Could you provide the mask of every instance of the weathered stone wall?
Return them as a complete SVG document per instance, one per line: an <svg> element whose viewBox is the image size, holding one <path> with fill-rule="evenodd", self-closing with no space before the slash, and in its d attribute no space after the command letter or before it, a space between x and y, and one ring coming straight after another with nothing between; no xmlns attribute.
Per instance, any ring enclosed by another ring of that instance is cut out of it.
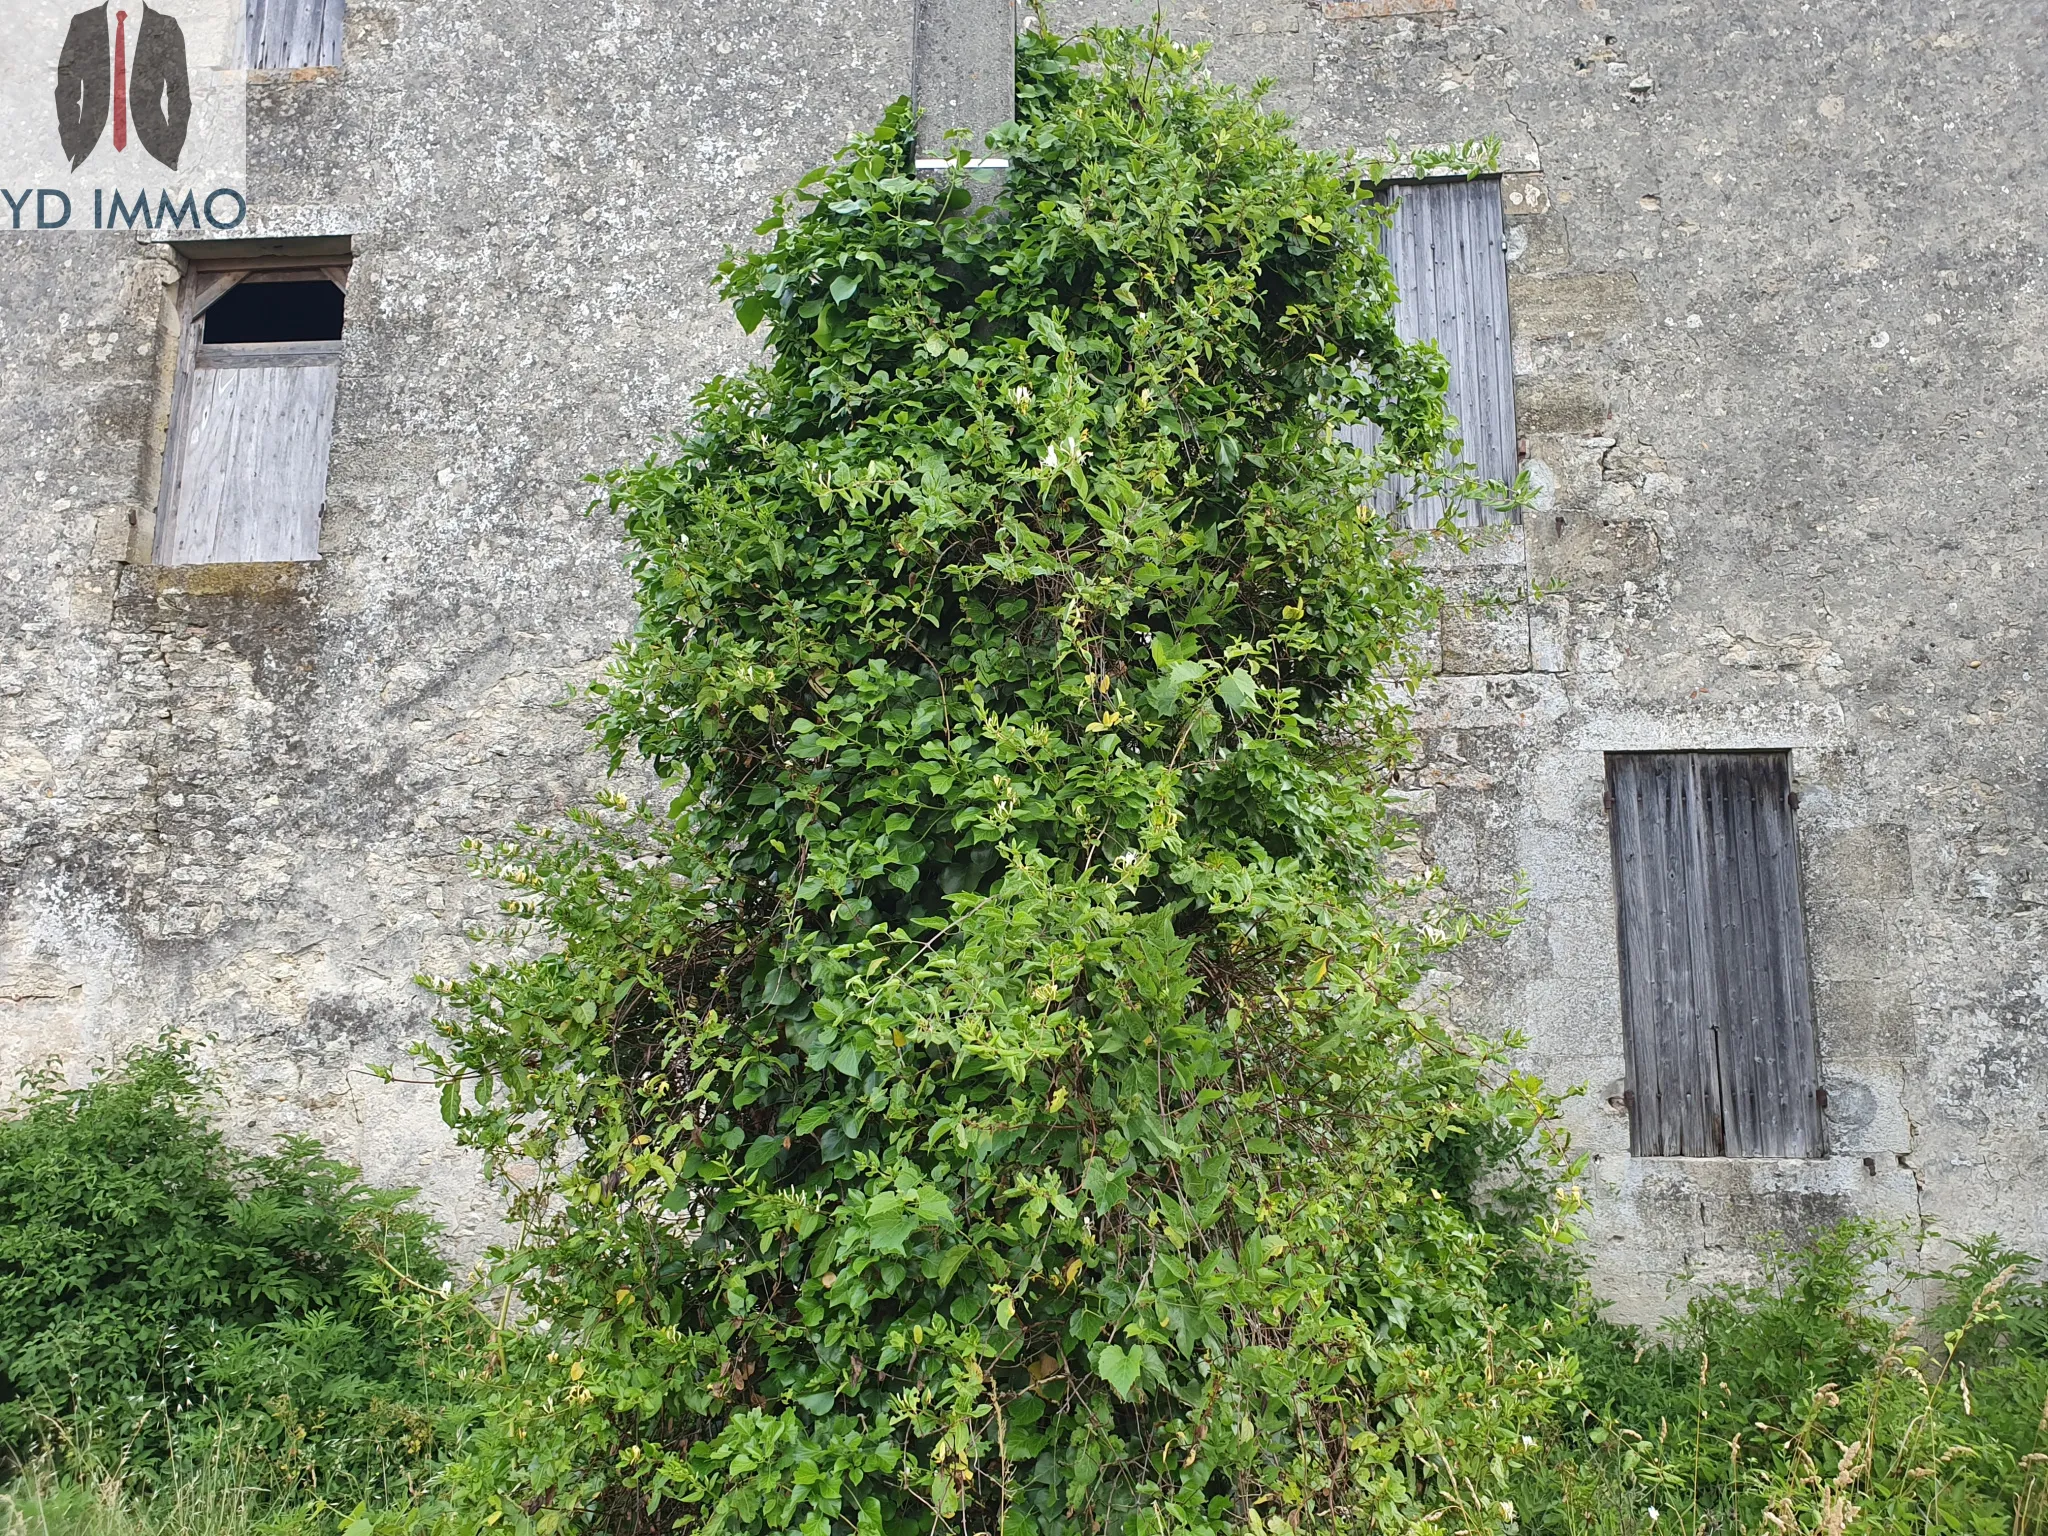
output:
<svg viewBox="0 0 2048 1536"><path fill-rule="evenodd" d="M1738 1271L1759 1235L1864 1211L2048 1244L2037 1165L2048 1131L2048 964L2041 941L2043 709L2030 672L2040 648L2048 308L2038 217L2048 136L2043 15L2029 3L1597 4L1592 0L1177 0L1165 13L1177 35L1211 37L1219 76L1274 79L1274 98L1319 146L1504 139L1520 428L1542 500L1518 534L1445 571L1455 591L1506 594L1510 608L1449 614L1415 790L1434 856L1476 897L1530 884L1528 918L1509 940L1465 955L1452 997L1472 1023L1526 1032L1533 1065L1588 1090L1567 1112L1590 1169L1595 1277L1630 1316L1661 1307L1670 1275ZM344 70L255 90L251 177L266 233L353 233L359 252L320 565L169 573L127 563L158 409L163 261L120 236L0 237L0 495L5 661L0 670L0 1072L56 1051L75 1065L167 1025L216 1035L243 1133L314 1128L381 1177L421 1181L470 1234L489 1212L421 1090L380 1086L357 1069L395 1056L426 1015L411 974L460 965L493 897L467 877L460 843L575 804L601 776L562 690L593 673L630 615L613 528L582 516L585 472L634 457L680 420L693 385L747 351L706 279L768 199L904 88L909 3L433 6L353 4ZM1793 748L1834 1157L1814 1164L1630 1160L1619 1101L1621 1034L1601 754L1656 746ZM1058 0L1054 22L1150 18L1150 0Z"/></svg>
<svg viewBox="0 0 2048 1536"><path fill-rule="evenodd" d="M727 243L746 240L766 201L904 89L908 22L888 0L719 4L379 5L357 1L340 72L267 80L251 88L250 182L256 234L352 234L356 248L321 562L307 566L158 569L123 562L146 519L168 259L124 234L0 235L0 657L0 1080L54 1053L74 1070L168 1027L214 1038L240 1135L312 1129L379 1179L421 1183L471 1243L491 1225L472 1161L451 1146L427 1089L378 1084L363 1067L398 1060L429 1012L413 974L466 965L465 926L494 919L495 894L470 879L462 846L587 799L603 773L564 689L592 676L631 618L614 525L586 515L586 474L640 457L682 421L695 386L751 349L708 286Z"/></svg>
<svg viewBox="0 0 2048 1536"><path fill-rule="evenodd" d="M1416 785L1432 852L1467 893L1501 896L1527 876L1528 918L1509 941L1466 954L1454 998L1471 1022L1526 1033L1529 1061L1559 1085L1587 1085L1567 1114L1589 1169L1594 1277L1625 1316L1662 1309L1671 1276L1740 1273L1759 1239L1861 1212L2048 1246L2048 953L2043 944L2048 709L2032 675L2048 638L2039 497L2047 485L2048 283L2038 206L2048 169L2048 12L2027 3L1600 4L1595 0L1330 0L1184 5L1180 31L1211 34L1220 75L1267 75L1308 142L1331 147L1503 138L1519 427L1542 497L1518 536L1446 571L1452 589L1509 595L1516 607L1446 616L1442 675L1424 702L1426 760ZM1621 1101L1622 1045L1603 755L1608 749L1791 747L1833 1157L1815 1163L1630 1158Z"/></svg>

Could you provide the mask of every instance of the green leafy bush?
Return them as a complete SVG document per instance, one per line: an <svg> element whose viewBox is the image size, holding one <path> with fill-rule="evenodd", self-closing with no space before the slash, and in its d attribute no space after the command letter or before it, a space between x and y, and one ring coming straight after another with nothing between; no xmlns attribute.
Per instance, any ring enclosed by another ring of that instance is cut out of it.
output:
<svg viewBox="0 0 2048 1536"><path fill-rule="evenodd" d="M1884 1351L1896 1318L1872 1290L1872 1268L1893 1252L1896 1239L1887 1229L1851 1222L1826 1230L1805 1246L1767 1245L1760 1256L1761 1276L1752 1283L1717 1285L1696 1296L1655 1341L1633 1329L1592 1325L1572 1337L1582 1357L1582 1398L1596 1415L1654 1431L1662 1423L1690 1435L1694 1426L1724 1447L1760 1420L1775 1420L1787 1406L1829 1383L1842 1383L1867 1372ZM1702 1356L1711 1362L1709 1381L1699 1379Z"/></svg>
<svg viewBox="0 0 2048 1536"><path fill-rule="evenodd" d="M642 621L602 689L605 740L667 775L669 804L598 812L491 858L553 951L445 983L444 1106L467 1140L522 1176L531 1336L448 1490L456 1526L831 1533L1206 1531L1320 1520L1394 1531L1449 1510L1469 1529L1500 1524L1499 1486L1562 1379L1532 1309L1508 1307L1526 1249L1555 1239L1563 1214L1547 1194L1522 1221L1482 1197L1547 1117L1536 1086L1411 1002L1436 959L1474 925L1431 895L1390 788L1409 745L1402 703L1434 601L1410 536L1371 507L1370 481L1389 462L1420 470L1445 449L1441 358L1398 340L1366 173L1302 148L1251 97L1204 82L1196 56L1155 35L1101 32L1075 43L1022 39L1011 173L989 218L908 169L910 118L901 104L762 225L768 248L727 264L725 291L745 324L766 322L772 360L702 391L695 436L608 485L634 546ZM1377 466L1334 435L1359 420L1381 431Z"/></svg>
<svg viewBox="0 0 2048 1536"><path fill-rule="evenodd" d="M83 1089L64 1089L53 1076L31 1077L19 1105L0 1121L0 1464L22 1465L44 1452L79 1452L139 1475L198 1446L223 1436L276 1492L375 1487L383 1473L408 1466L433 1436L419 1334L388 1303L393 1284L434 1287L445 1275L425 1217L405 1207L406 1193L372 1190L308 1139L290 1139L268 1157L233 1152L204 1118L205 1082L185 1047L169 1044L134 1054Z"/></svg>

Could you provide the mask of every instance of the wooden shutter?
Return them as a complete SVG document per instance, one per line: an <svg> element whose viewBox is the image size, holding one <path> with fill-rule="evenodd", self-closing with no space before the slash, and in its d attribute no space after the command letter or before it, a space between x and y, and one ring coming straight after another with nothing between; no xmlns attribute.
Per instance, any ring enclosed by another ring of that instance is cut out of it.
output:
<svg viewBox="0 0 2048 1536"><path fill-rule="evenodd" d="M1446 411L1463 443L1462 457L1486 479L1511 484L1519 468L1507 299L1506 250L1498 178L1398 183L1388 190L1395 206L1381 244L1397 278L1396 330L1405 341L1433 340L1445 356L1449 371ZM1430 497L1409 509L1409 526L1432 527L1444 515L1442 500ZM1391 515L1410 488L1393 480L1379 493L1380 510ZM1490 509L1466 507L1458 520L1468 526L1499 519ZM1368 428L1357 439L1370 449L1374 435Z"/></svg>
<svg viewBox="0 0 2048 1536"><path fill-rule="evenodd" d="M320 511L324 501L341 342L199 346L181 406L174 481L167 489L167 519L160 524L157 563L168 565L317 559Z"/></svg>
<svg viewBox="0 0 2048 1536"><path fill-rule="evenodd" d="M1787 754L1783 752L1609 753L1607 764L1616 888L1631 1151L1640 1156L1819 1157L1826 1151Z"/></svg>
<svg viewBox="0 0 2048 1536"><path fill-rule="evenodd" d="M204 343L206 311L242 282L316 277L346 287L346 265L326 265L303 270L197 269L187 279L179 360L160 488L152 559L162 565L316 560L330 455L332 427L343 344L340 340Z"/></svg>
<svg viewBox="0 0 2048 1536"><path fill-rule="evenodd" d="M345 0L246 0L245 14L248 67L255 69L292 69L339 65L341 61Z"/></svg>

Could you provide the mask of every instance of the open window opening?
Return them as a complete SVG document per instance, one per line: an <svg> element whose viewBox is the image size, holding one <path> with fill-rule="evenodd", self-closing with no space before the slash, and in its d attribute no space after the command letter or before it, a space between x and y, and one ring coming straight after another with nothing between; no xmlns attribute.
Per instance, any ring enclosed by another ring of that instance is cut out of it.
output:
<svg viewBox="0 0 2048 1536"><path fill-rule="evenodd" d="M152 559L164 565L316 560L341 362L349 264L345 243L278 242L250 253L212 249L193 257L180 296L181 340L159 494Z"/></svg>
<svg viewBox="0 0 2048 1536"><path fill-rule="evenodd" d="M345 301L344 289L327 276L307 277L287 272L265 279L253 273L211 304L202 317L202 345L341 341Z"/></svg>

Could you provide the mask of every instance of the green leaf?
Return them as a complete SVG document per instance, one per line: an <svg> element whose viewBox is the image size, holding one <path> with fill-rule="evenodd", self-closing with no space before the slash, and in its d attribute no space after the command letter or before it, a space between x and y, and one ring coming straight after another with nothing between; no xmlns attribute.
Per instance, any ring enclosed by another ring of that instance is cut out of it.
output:
<svg viewBox="0 0 2048 1536"><path fill-rule="evenodd" d="M867 1229L868 1244L875 1252L902 1253L909 1238L916 1230L918 1224L914 1215L899 1213L872 1223Z"/></svg>
<svg viewBox="0 0 2048 1536"><path fill-rule="evenodd" d="M852 275L841 275L832 281L829 291L835 303L843 304L853 296L860 286L860 278Z"/></svg>
<svg viewBox="0 0 2048 1536"><path fill-rule="evenodd" d="M735 314L744 332L752 335L768 311L768 302L759 295L750 295L736 303Z"/></svg>
<svg viewBox="0 0 2048 1536"><path fill-rule="evenodd" d="M1215 691L1218 698L1233 714L1242 714L1252 706L1258 696L1258 684L1244 669L1234 669L1219 680Z"/></svg>
<svg viewBox="0 0 2048 1536"><path fill-rule="evenodd" d="M1142 1354L1137 1350L1128 1350L1113 1344L1103 1346L1097 1355L1096 1371L1120 1398L1127 1401L1131 1400L1143 1367Z"/></svg>
<svg viewBox="0 0 2048 1536"><path fill-rule="evenodd" d="M793 1135L803 1136L811 1134L831 1120L837 1111L835 1105L825 1104L812 1107L800 1115L793 1128Z"/></svg>
<svg viewBox="0 0 2048 1536"><path fill-rule="evenodd" d="M975 1251L973 1244L961 1243L949 1248L940 1258L935 1276L938 1284L944 1286L949 1284L962 1265Z"/></svg>

